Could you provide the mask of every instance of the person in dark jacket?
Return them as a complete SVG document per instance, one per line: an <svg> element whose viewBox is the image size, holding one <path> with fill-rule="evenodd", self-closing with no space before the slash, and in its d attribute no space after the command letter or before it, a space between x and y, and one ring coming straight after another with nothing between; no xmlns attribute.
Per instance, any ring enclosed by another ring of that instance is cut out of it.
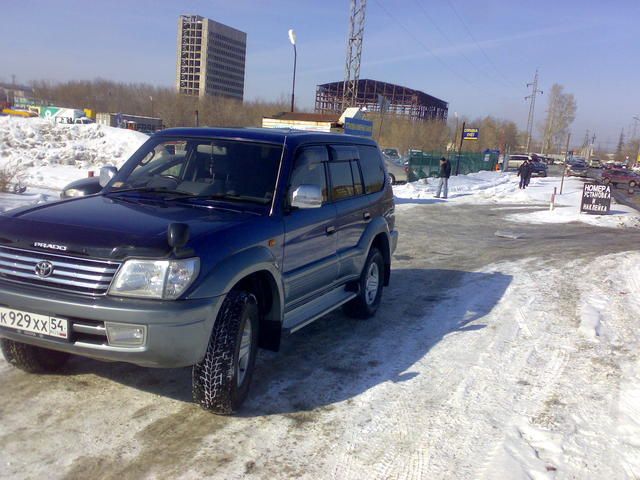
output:
<svg viewBox="0 0 640 480"><path fill-rule="evenodd" d="M451 165L449 161L443 156L440 160L439 180L438 189L435 198L440 198L441 193L443 193L442 198L446 199L448 195L448 180L451 174Z"/></svg>
<svg viewBox="0 0 640 480"><path fill-rule="evenodd" d="M530 164L529 160L525 160L518 168L518 176L520 177L519 188L521 189L525 189L529 182L531 175L532 171L532 167Z"/></svg>

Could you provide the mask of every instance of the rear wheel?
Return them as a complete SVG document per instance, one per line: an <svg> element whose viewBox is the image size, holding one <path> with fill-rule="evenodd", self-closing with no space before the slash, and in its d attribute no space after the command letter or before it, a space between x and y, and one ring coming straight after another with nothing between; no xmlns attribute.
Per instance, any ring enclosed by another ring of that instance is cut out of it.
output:
<svg viewBox="0 0 640 480"><path fill-rule="evenodd" d="M359 293L354 299L345 304L343 308L346 314L354 318L366 319L375 315L381 300L384 276L384 260L380 251L376 248L372 248L369 253L359 280Z"/></svg>
<svg viewBox="0 0 640 480"><path fill-rule="evenodd" d="M632 180L632 181L629 182L629 186L630 188L634 188L637 184L636 182Z"/></svg>
<svg viewBox="0 0 640 480"><path fill-rule="evenodd" d="M58 370L67 363L71 355L67 353L42 348L3 338L0 341L0 348L7 362L24 371L31 373L42 373L53 372Z"/></svg>
<svg viewBox="0 0 640 480"><path fill-rule="evenodd" d="M206 409L219 414L231 414L239 408L248 394L256 357L259 319L258 307L256 297L246 291L232 291L227 296L216 319L205 356L202 361L194 365L192 376L193 384L192 389L194 401Z"/></svg>

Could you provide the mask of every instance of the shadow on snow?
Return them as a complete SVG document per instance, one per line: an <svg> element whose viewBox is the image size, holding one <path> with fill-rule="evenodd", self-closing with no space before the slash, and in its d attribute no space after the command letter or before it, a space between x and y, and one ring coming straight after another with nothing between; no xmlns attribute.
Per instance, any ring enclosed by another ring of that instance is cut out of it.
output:
<svg viewBox="0 0 640 480"><path fill-rule="evenodd" d="M392 273L391 285L384 290L381 306L374 318L362 321L348 318L339 310L325 316L299 332L283 339L280 353L259 351L249 397L239 415L252 417L266 415L309 411L353 398L377 385L387 382L403 382L421 374L408 370L426 355L444 337L453 333L470 335L486 326L481 321L502 298L513 277L499 273L482 273L451 270L395 269ZM79 357L73 359L64 370L67 375L95 374L130 387L186 402L191 402L191 368L169 369L151 369L123 363L106 363Z"/></svg>

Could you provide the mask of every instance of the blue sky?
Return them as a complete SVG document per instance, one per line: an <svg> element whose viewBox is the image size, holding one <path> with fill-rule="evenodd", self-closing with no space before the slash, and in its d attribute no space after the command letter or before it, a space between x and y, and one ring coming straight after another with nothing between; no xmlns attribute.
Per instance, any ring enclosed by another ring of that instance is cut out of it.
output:
<svg viewBox="0 0 640 480"><path fill-rule="evenodd" d="M526 83L532 79L536 68L540 70L540 88L544 91L557 81L577 97L578 116L572 128L574 138L583 139L586 128L597 133L596 143L616 142L621 128L630 129L632 116L640 113L640 65L638 61L640 4L637 0L595 1L564 0L528 2L516 0L368 0L361 77L391 82L418 89L449 102L451 116L455 111L473 118L489 114L515 121L524 129L528 112ZM168 86L174 85L178 14L191 13L206 16L248 33L248 50L245 86L247 99L275 99L290 96L293 50L287 39L288 28L295 28L298 39L298 60L296 98L299 107L313 108L316 84L343 80L349 5L348 0L193 1L145 0L57 0L8 0L1 7L3 22L0 46L0 81L10 81L13 73L19 83L37 79L61 80L103 78ZM542 120L547 101L543 94L537 102L536 123Z"/></svg>

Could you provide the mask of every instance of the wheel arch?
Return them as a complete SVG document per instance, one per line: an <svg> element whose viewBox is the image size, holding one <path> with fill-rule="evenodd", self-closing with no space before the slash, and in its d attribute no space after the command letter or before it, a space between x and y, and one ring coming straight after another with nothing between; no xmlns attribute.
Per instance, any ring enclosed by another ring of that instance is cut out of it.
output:
<svg viewBox="0 0 640 480"><path fill-rule="evenodd" d="M254 294L258 301L260 310L259 341L259 346L266 349L277 351L279 348L284 308L284 294L280 270L277 260L271 251L265 247L253 247L226 258L211 269L196 290L192 294L191 298L225 297L230 291L240 289L246 290ZM213 329L215 318L211 320L209 331Z"/></svg>
<svg viewBox="0 0 640 480"><path fill-rule="evenodd" d="M274 351L279 351L282 327L282 305L280 293L276 280L272 274L266 270L258 270L246 276L240 280L233 286L231 290L243 290L252 293L256 298L258 303L259 317L259 326L258 347Z"/></svg>

